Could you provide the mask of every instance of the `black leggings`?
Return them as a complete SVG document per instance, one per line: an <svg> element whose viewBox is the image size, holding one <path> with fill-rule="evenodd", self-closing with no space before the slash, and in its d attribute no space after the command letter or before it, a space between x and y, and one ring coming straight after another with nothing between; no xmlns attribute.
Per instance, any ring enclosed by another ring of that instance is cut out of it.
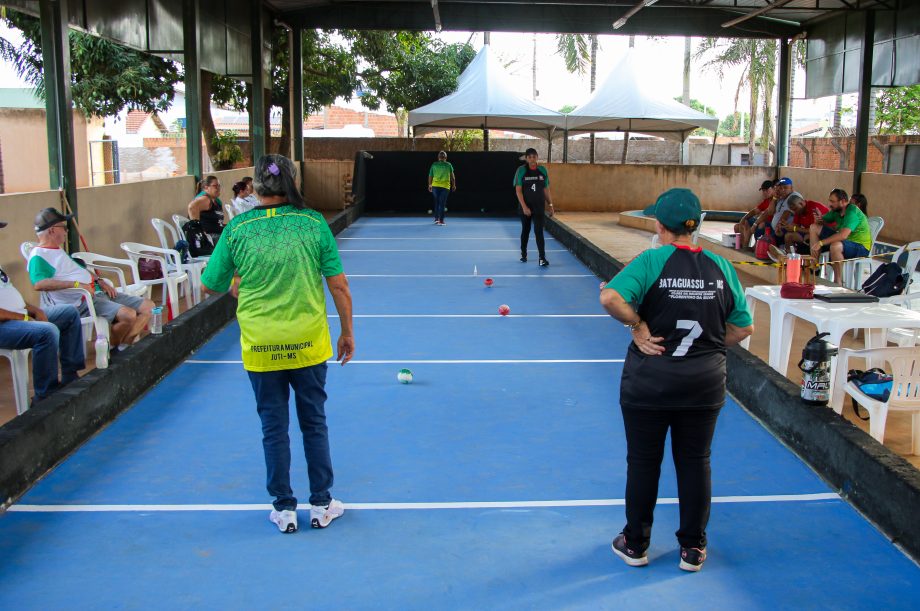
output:
<svg viewBox="0 0 920 611"><path fill-rule="evenodd" d="M526 257L531 225L533 225L534 233L540 259L545 259L544 228L545 215L544 211L539 211L532 209L532 215L528 216L521 213L521 221L522 225L521 238L521 250L522 256Z"/></svg>
<svg viewBox="0 0 920 611"><path fill-rule="evenodd" d="M709 519L711 502L711 485L710 450L716 423L720 410L657 410L631 409L622 407L627 443L626 525L623 531L630 547L644 550L648 548L650 539L666 436L670 427L672 452L677 478L679 502L680 526L676 534L679 544L684 547L702 548L706 546L706 527Z"/></svg>

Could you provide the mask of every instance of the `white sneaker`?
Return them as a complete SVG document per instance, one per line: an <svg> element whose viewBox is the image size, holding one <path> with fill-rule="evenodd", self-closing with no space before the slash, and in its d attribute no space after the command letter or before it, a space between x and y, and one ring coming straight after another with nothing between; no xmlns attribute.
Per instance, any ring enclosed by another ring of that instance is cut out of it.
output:
<svg viewBox="0 0 920 611"><path fill-rule="evenodd" d="M282 533L293 533L298 530L297 515L295 510L281 510L283 511L272 510L270 514L270 521L276 524Z"/></svg>
<svg viewBox="0 0 920 611"><path fill-rule="evenodd" d="M332 499L327 507L312 505L310 513L311 517L311 524L312 528L325 528L335 519L342 516L345 510L344 504L340 501Z"/></svg>

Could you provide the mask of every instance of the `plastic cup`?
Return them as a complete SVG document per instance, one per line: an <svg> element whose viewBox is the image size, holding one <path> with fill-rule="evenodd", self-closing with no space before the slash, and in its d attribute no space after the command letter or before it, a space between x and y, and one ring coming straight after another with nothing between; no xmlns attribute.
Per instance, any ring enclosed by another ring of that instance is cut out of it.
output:
<svg viewBox="0 0 920 611"><path fill-rule="evenodd" d="M786 281L797 283L801 280L801 259L797 256L791 256L786 259Z"/></svg>

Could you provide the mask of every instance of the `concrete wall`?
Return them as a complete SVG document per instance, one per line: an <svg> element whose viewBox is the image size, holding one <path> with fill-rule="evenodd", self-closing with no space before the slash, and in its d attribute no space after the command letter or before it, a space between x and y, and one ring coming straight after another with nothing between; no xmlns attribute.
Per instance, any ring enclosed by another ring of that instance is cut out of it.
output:
<svg viewBox="0 0 920 611"><path fill-rule="evenodd" d="M861 180L863 194L867 197L869 203L868 210L869 215L883 217L886 222L880 235L883 241L899 244L920 240L920 208L917 201L917 193L920 193L920 176L900 175L873 173L864 173Z"/></svg>
<svg viewBox="0 0 920 611"><path fill-rule="evenodd" d="M49 188L49 171L47 137L47 130L44 110L30 109L0 109L0 147L2 147L2 157L5 193L28 192L40 191ZM90 183L88 139L102 139L102 122L97 120L89 121L79 112L74 112L73 117L76 173L78 186L88 186ZM97 162L102 163L101 157Z"/></svg>
<svg viewBox="0 0 920 611"><path fill-rule="evenodd" d="M842 188L849 193L852 189L853 179L853 172L849 171L811 169L788 167L782 167L778 175L791 178L795 190L801 193L808 199L826 203L828 194L835 188Z"/></svg>
<svg viewBox="0 0 920 611"><path fill-rule="evenodd" d="M600 211L619 212L644 208L653 203L659 194L673 187L691 188L700 198L705 209L741 210L752 207L758 202L758 189L763 180L774 178L772 168L713 166L673 166L562 164L554 163L548 166L554 203L559 211Z"/></svg>

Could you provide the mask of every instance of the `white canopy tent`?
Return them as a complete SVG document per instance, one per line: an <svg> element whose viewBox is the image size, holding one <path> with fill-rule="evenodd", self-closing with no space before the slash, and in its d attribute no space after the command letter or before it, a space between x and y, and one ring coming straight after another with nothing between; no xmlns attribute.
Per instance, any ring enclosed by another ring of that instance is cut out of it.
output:
<svg viewBox="0 0 920 611"><path fill-rule="evenodd" d="M614 68L602 84L585 103L566 115L566 128L569 134L589 132L607 132L614 131L643 133L681 142L694 130L700 127L715 131L719 123L718 119L688 107L675 100L663 97L642 84L634 53L631 49Z"/></svg>
<svg viewBox="0 0 920 611"><path fill-rule="evenodd" d="M410 111L408 120L416 136L453 129L498 129L550 139L557 129L561 131L565 124L565 115L545 108L530 100L518 96L509 85L510 78L490 50L490 45L485 45L460 76L457 88L453 93L427 105Z"/></svg>

